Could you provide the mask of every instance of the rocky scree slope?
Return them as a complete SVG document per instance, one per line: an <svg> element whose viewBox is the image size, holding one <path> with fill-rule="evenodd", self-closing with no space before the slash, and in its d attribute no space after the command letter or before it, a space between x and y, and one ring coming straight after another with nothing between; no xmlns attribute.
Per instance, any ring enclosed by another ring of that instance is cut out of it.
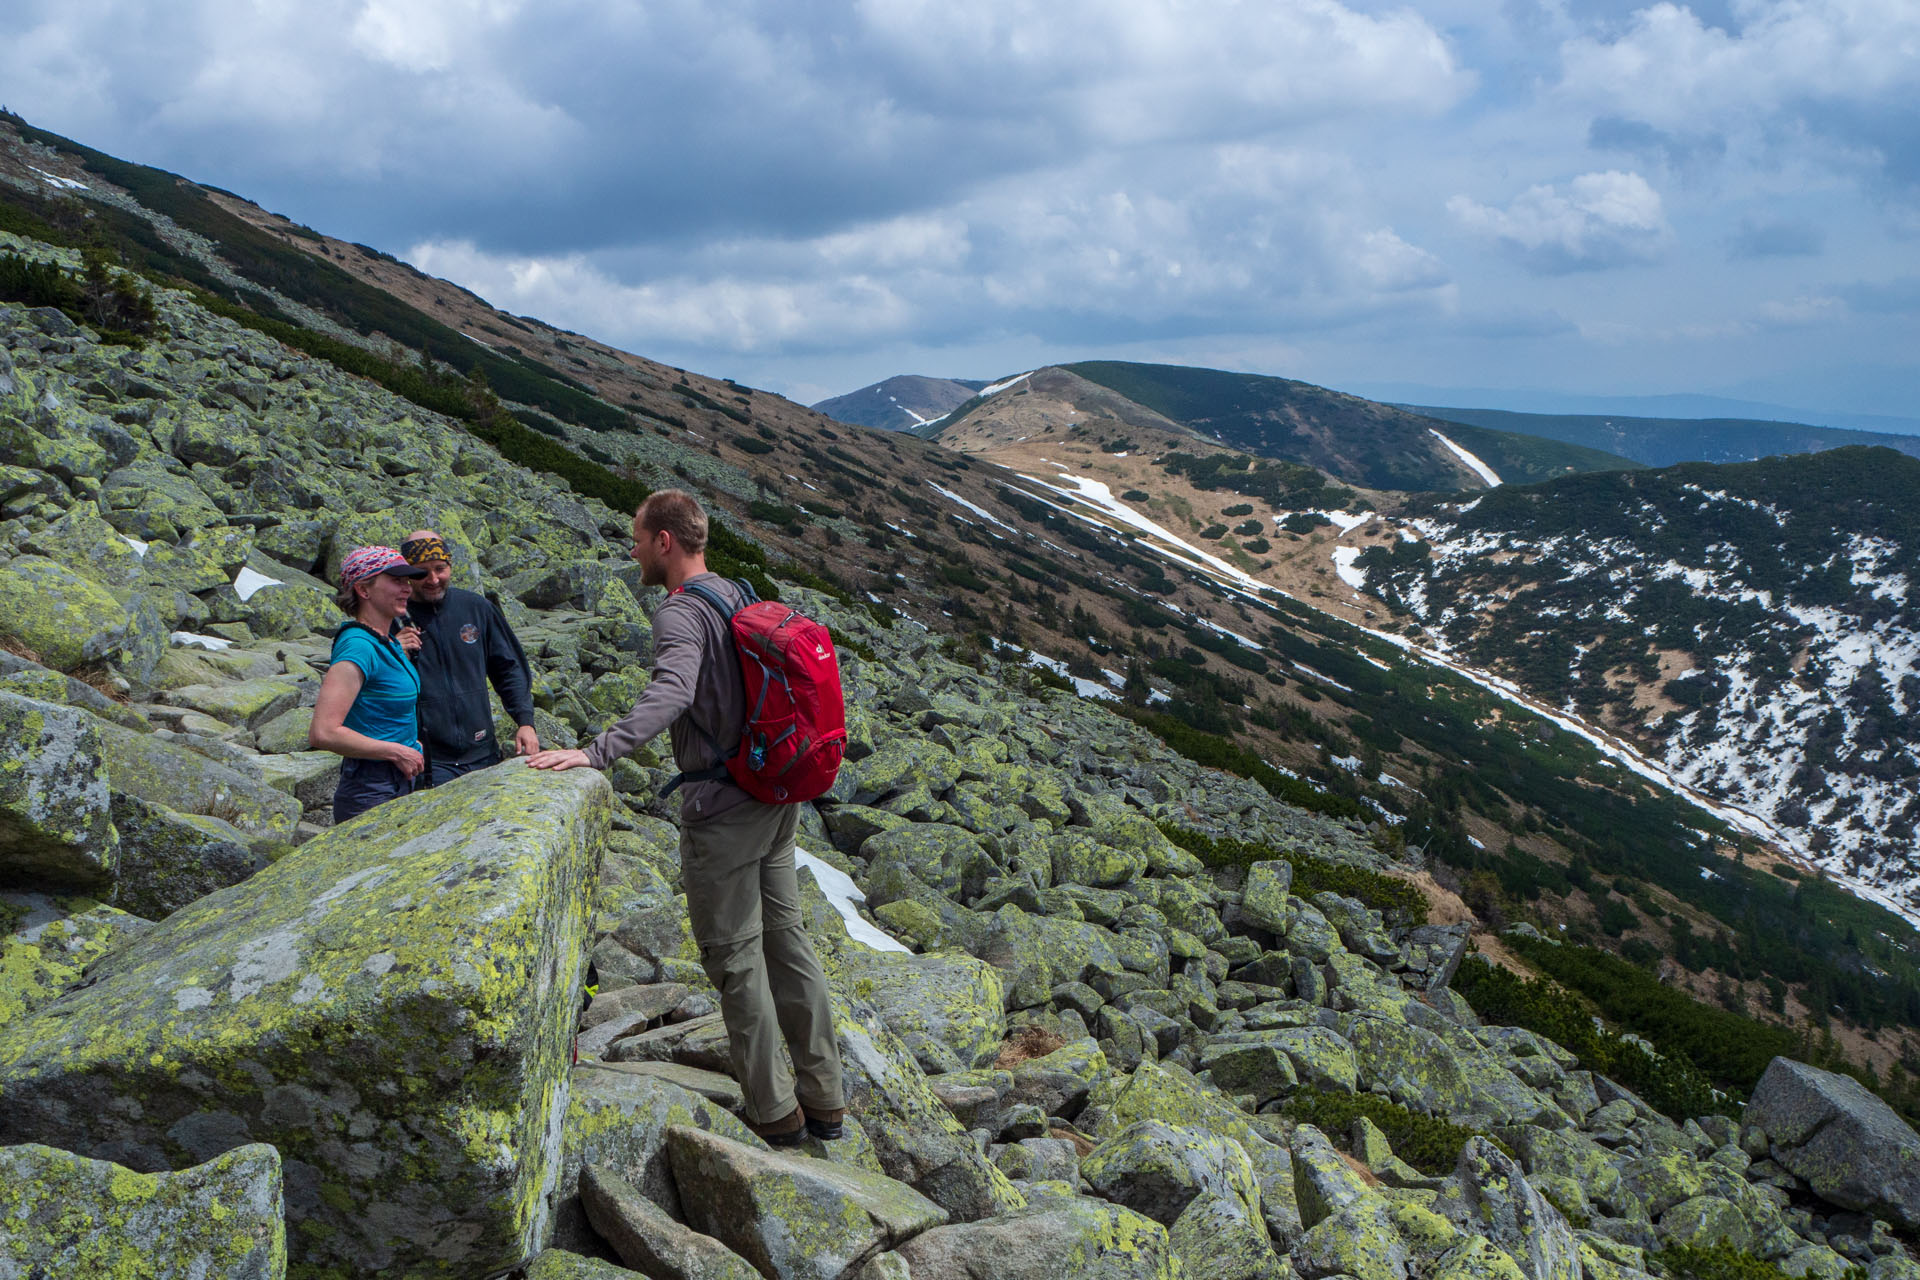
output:
<svg viewBox="0 0 1920 1280"><path fill-rule="evenodd" d="M1424 539L1360 557L1369 592L1416 617L1432 638L1476 664L1506 673L1543 698L1614 728L1699 790L1746 807L1767 834L1816 865L1868 887L1911 917L1920 907L1912 846L1920 809L1920 624L1908 591L1920 571L1920 528L1914 525L1920 461L1889 450L1844 448L1810 456L1579 478L1490 494L1475 503L1437 503L1409 524Z"/></svg>
<svg viewBox="0 0 1920 1280"><path fill-rule="evenodd" d="M0 679L0 872L8 881L0 1011L0 1256L19 1271L82 1275L104 1257L137 1255L164 1274L227 1275L984 1277L1625 1277L1688 1273L1701 1258L1770 1259L1792 1275L1920 1276L1896 1233L1920 1223L1906 1183L1920 1139L1831 1076L1791 1066L1753 1101L1765 1124L1672 1121L1536 1034L1482 1023L1449 985L1466 958L1467 925L1419 925L1359 826L1288 808L1255 783L1200 767L1096 704L1039 687L1017 668L953 662L928 633L794 589L844 640L852 757L830 797L801 811L810 929L827 962L852 1101L848 1138L791 1155L766 1150L741 1124L713 996L693 955L657 755L556 778L510 764L326 827L333 757L301 750L333 608L321 580L345 548L430 522L450 538L461 581L499 597L534 658L542 739L564 744L623 710L645 683L650 630L620 551L625 514L570 498L431 414L165 294L166 336L137 351L105 346L57 312L0 307L0 426L8 440L0 518L9 656ZM1167 832L1231 834L1275 855L1209 869ZM1335 866L1378 904L1305 885Z"/></svg>

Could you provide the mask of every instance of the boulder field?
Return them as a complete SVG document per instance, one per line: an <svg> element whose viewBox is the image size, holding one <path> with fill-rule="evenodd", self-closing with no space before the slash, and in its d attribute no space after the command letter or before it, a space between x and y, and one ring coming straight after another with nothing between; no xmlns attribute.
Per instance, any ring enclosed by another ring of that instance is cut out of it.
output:
<svg viewBox="0 0 1920 1280"><path fill-rule="evenodd" d="M1328 864L1399 876L1420 868L1381 852L1367 827L1289 808L1251 782L1193 764L1117 715L990 658L960 663L934 635L844 600L787 588L840 639L850 719L850 757L832 793L799 814L807 924L826 966L851 1098L845 1138L776 1152L745 1128L713 994L689 937L660 747L599 773L538 774L513 761L330 826L334 758L305 750L305 730L337 617L324 582L345 550L431 524L448 537L459 584L494 595L528 648L543 742L568 746L624 710L648 679L650 594L623 558L626 517L504 461L456 426L163 292L167 334L138 350L103 346L57 313L0 310L0 1276L680 1278L864 1280L1470 1280L1631 1280L1677 1274L1689 1250L1738 1256L1746 1274L1920 1280L1906 1242L1920 1225L1920 1137L1851 1081L1780 1059L1742 1117L1673 1121L1551 1040L1481 1021L1450 985L1469 950L1467 925L1425 924L1355 897L1305 891L1297 869ZM1264 860L1210 866L1168 836L1182 828L1265 846ZM712 464L699 483L747 497L751 480Z"/></svg>

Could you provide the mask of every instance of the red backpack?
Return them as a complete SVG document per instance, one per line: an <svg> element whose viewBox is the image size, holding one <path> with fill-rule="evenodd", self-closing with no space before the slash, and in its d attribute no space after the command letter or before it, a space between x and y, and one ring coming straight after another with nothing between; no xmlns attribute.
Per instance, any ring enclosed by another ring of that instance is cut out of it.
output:
<svg viewBox="0 0 1920 1280"><path fill-rule="evenodd" d="M684 781L712 781L729 776L754 798L768 804L792 804L815 799L832 787L847 746L845 711L837 657L827 628L783 603L759 600L750 583L737 581L748 603L735 611L719 593L703 583L687 583L680 589L710 604L727 621L739 657L749 709L740 740L730 752L707 738L724 763L714 769L679 775L662 793L667 795Z"/></svg>

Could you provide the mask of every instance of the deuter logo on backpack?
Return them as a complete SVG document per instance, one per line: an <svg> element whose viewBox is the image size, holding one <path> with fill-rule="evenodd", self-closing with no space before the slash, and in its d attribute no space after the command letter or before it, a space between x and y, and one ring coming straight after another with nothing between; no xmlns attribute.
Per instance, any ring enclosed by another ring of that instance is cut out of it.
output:
<svg viewBox="0 0 1920 1280"><path fill-rule="evenodd" d="M688 583L680 589L714 607L727 620L741 667L748 712L740 741L729 750L718 743L710 743L725 763L712 770L680 775L667 789L668 794L684 781L716 780L728 775L754 798L769 804L790 804L815 799L832 787L846 748L845 710L837 658L827 627L778 601L759 601L748 582L736 582L748 603L735 611L718 592L702 583Z"/></svg>

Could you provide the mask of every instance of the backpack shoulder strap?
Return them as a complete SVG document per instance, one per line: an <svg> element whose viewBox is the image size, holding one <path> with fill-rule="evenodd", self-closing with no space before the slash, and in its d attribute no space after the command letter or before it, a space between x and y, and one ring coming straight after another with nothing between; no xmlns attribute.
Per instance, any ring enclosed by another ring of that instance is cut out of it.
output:
<svg viewBox="0 0 1920 1280"><path fill-rule="evenodd" d="M709 769L677 774L659 794L663 800L687 781L718 781L730 775L725 762L738 752L738 747L728 748L722 746L698 721L689 715L689 721L718 758L719 763ZM719 613L724 624L729 627L736 611L720 594L707 584L690 582L682 585L678 590L703 601ZM752 590L748 587L748 600L752 600Z"/></svg>
<svg viewBox="0 0 1920 1280"><path fill-rule="evenodd" d="M690 582L682 585L680 591L703 600L721 614L722 619L730 623L736 611L720 594L707 584ZM751 588L748 588L748 601L752 602Z"/></svg>

